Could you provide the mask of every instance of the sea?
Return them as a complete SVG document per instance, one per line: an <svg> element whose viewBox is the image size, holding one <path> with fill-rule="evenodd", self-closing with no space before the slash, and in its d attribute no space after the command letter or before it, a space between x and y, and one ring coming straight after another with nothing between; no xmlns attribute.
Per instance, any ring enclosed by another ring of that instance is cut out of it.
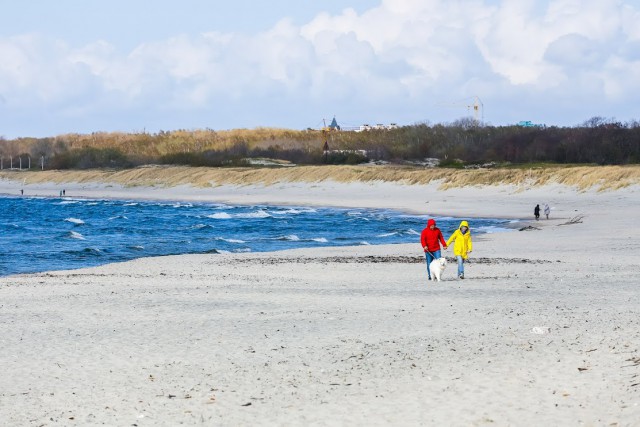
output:
<svg viewBox="0 0 640 427"><path fill-rule="evenodd" d="M286 249L340 246L374 245L400 243L419 243L420 233L429 217L425 215L414 215L395 210L263 205L234 205L215 203L195 203L156 201L0 196L0 276L15 274L74 269L146 257L182 254L210 254L277 251ZM514 220L483 218L463 218L469 220L473 234L504 232L514 230ZM458 227L461 218L434 217L446 238Z"/></svg>

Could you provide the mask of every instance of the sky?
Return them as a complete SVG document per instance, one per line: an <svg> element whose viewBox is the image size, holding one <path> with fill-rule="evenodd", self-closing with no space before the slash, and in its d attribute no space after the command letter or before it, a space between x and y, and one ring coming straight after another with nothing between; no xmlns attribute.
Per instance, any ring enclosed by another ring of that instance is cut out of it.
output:
<svg viewBox="0 0 640 427"><path fill-rule="evenodd" d="M526 120L549 126L576 126L595 116L626 122L640 118L640 0L275 0L269 1L147 0L0 0L0 138L44 137L70 133L113 132L155 132L182 129L225 129L268 127L296 129L317 128L334 117L345 128L368 124L450 123L464 117L474 117L490 125L510 125Z"/></svg>

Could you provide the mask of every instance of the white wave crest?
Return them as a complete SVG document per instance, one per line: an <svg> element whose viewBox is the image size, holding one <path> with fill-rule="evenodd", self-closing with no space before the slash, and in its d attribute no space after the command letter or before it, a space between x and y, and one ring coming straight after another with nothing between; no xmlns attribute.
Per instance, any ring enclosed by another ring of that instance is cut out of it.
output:
<svg viewBox="0 0 640 427"><path fill-rule="evenodd" d="M191 229L196 229L211 228L211 226L207 224L204 224L200 223L191 227Z"/></svg>
<svg viewBox="0 0 640 427"><path fill-rule="evenodd" d="M390 233L386 233L375 236L380 238L383 237L388 237L393 236L399 234L396 232L392 232Z"/></svg>
<svg viewBox="0 0 640 427"><path fill-rule="evenodd" d="M236 243L241 244L246 243L245 241L237 239L230 239L220 238L220 240L230 243Z"/></svg>
<svg viewBox="0 0 640 427"><path fill-rule="evenodd" d="M242 214L236 214L235 216L238 218L267 218L272 216L267 212L262 210L259 211L250 213Z"/></svg>
<svg viewBox="0 0 640 427"><path fill-rule="evenodd" d="M228 213L224 212L220 213L217 213L209 215L206 217L213 219L228 219L233 218Z"/></svg>
<svg viewBox="0 0 640 427"><path fill-rule="evenodd" d="M66 218L64 221L72 223L79 225L85 224L86 223L82 220L77 218L69 217L70 218Z"/></svg>
<svg viewBox="0 0 640 427"><path fill-rule="evenodd" d="M68 235L68 237L75 239L82 240L86 240L84 236L81 234L74 231L70 231Z"/></svg>
<svg viewBox="0 0 640 427"><path fill-rule="evenodd" d="M295 215L305 213L314 213L318 211L314 209L299 209L291 208L289 209L276 211L272 211L271 214L274 215Z"/></svg>
<svg viewBox="0 0 640 427"><path fill-rule="evenodd" d="M280 240L293 241L300 241L300 239L297 235L293 235L293 234L291 235L282 236L278 239Z"/></svg>
<svg viewBox="0 0 640 427"><path fill-rule="evenodd" d="M109 217L108 219L109 221L119 219L123 219L128 220L128 217L123 215L117 215L119 216Z"/></svg>
<svg viewBox="0 0 640 427"><path fill-rule="evenodd" d="M328 243L328 240L325 238L314 238L310 240L321 243Z"/></svg>

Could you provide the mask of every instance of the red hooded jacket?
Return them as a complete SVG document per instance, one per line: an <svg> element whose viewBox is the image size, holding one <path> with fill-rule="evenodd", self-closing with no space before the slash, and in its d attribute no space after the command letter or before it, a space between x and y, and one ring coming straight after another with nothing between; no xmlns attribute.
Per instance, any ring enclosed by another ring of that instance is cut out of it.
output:
<svg viewBox="0 0 640 427"><path fill-rule="evenodd" d="M435 226L433 230L429 227L436 224L435 220L429 218L426 228L422 230L421 237L421 242L423 249L426 245L427 250L431 252L437 251L441 249L440 245L447 246L440 229Z"/></svg>

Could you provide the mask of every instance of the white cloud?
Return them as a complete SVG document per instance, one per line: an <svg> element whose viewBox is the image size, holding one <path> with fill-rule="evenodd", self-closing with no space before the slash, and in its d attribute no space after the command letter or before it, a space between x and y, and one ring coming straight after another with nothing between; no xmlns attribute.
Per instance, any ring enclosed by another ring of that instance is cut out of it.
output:
<svg viewBox="0 0 640 427"><path fill-rule="evenodd" d="M186 30L168 39L141 44L130 52L120 52L107 40L98 40L85 46L71 47L68 42L31 34L0 38L0 93L3 113L32 106L55 115L57 109L79 115L92 111L117 115L123 109L129 117L167 117L171 111L210 115L213 111L231 123L231 113L223 105L234 105L249 118L272 117L279 112L301 128L310 123L302 118L334 105L346 106L353 117L373 117L395 112L407 121L447 115L434 107L438 100L480 95L492 112L488 118L500 123L513 121L518 108L531 109L548 102L548 116L570 120L577 114L614 116L599 110L587 111L588 105L563 104L564 111L550 111L568 96L581 99L588 94L594 105L605 103L615 114L627 110L640 115L639 107L625 108L633 99L640 81L640 6L629 1L607 0L513 0L496 3L488 0L449 1L443 0L383 0L379 6L360 14L349 8L338 15L320 14L301 27L284 18L268 31L256 34L218 33L189 34Z"/></svg>

